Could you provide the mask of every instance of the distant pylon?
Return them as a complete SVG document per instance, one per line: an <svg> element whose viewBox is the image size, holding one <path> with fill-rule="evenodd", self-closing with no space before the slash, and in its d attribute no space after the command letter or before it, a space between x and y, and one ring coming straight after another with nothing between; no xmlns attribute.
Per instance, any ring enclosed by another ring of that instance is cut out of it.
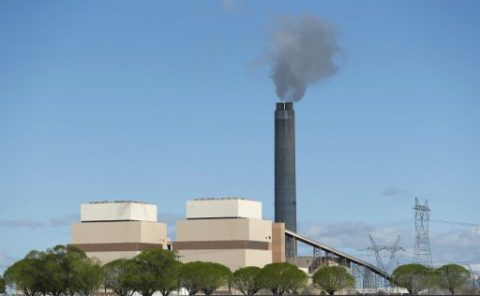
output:
<svg viewBox="0 0 480 296"><path fill-rule="evenodd" d="M372 245L366 249L373 251L375 255L377 263L377 266L381 269L386 273L390 274L392 272L392 268L395 261L395 257L397 252L406 250L399 246L400 237L399 235L393 245L380 245L376 244L376 243L371 235L369 235L370 240ZM387 262L384 262L382 255L382 251L389 253L388 260Z"/></svg>
<svg viewBox="0 0 480 296"><path fill-rule="evenodd" d="M429 234L429 226L430 210L428 206L428 200L425 200L425 203L423 205L419 203L418 198L415 198L415 207L413 208L415 211L415 231L416 237L415 241L414 256L415 262L421 264L428 266L432 266L432 256L430 247Z"/></svg>

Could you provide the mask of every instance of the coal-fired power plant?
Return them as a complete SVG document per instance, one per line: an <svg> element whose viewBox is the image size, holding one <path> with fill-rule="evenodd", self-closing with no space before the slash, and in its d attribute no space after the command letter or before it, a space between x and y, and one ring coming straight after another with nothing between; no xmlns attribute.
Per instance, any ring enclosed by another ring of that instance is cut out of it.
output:
<svg viewBox="0 0 480 296"><path fill-rule="evenodd" d="M293 102L280 102L276 104L275 117L275 207L275 222L285 222L285 228L296 233L296 184L295 161L295 126Z"/></svg>

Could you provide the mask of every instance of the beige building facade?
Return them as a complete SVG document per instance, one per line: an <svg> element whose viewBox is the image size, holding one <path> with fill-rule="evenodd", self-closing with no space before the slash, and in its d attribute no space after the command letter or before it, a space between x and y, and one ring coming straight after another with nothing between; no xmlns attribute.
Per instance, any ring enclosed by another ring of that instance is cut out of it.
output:
<svg viewBox="0 0 480 296"><path fill-rule="evenodd" d="M71 245L77 247L86 252L89 257L95 257L103 264L107 263L119 258L131 258L145 250L156 248L168 249L171 243L167 237L167 228L166 223L157 223L157 210L155 205L145 203L129 201L117 201L113 202L97 202L81 205L81 222L71 225Z"/></svg>
<svg viewBox="0 0 480 296"><path fill-rule="evenodd" d="M176 240L173 245L173 249L178 252L181 262L206 261L221 263L233 270L247 266L255 266L262 267L268 263L285 261L285 244L281 228L283 224L272 223L272 221L262 219L260 202L239 198L228 198L214 199L210 198L187 201L187 218L176 222Z"/></svg>

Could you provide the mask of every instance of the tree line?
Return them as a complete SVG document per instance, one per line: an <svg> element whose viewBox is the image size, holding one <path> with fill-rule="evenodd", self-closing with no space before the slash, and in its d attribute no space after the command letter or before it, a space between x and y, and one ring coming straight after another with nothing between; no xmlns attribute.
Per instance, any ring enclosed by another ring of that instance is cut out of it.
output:
<svg viewBox="0 0 480 296"><path fill-rule="evenodd" d="M469 271L462 266L455 264L447 264L437 268L428 267L420 264L405 264L396 268L392 274L392 281L397 285L406 288L410 294L417 294L422 291L440 289L449 291L452 295L466 292L468 291L473 280Z"/></svg>
<svg viewBox="0 0 480 296"><path fill-rule="evenodd" d="M101 266L97 260L87 257L84 252L74 247L59 245L45 251L32 251L8 268L0 279L0 293L4 293L6 286L10 286L28 296L89 296L95 294L101 289L112 291L119 296L132 296L136 291L143 296L150 296L157 291L167 296L173 291L185 288L191 296L201 293L211 295L220 288L227 289L233 288L245 295L254 295L265 289L277 296L303 292L308 282L308 275L294 265L285 262L268 264L262 268L251 266L237 269L233 272L225 266L217 263L200 261L185 263L179 261L175 252L159 249L145 251L130 259L118 259ZM444 289L453 294L463 291L471 282L470 272L460 265L448 264L435 269L418 264L406 264L398 267L392 274L393 284L406 288L410 294L416 294L421 291L431 289ZM355 278L342 266L325 266L318 269L311 278L312 286L332 295L339 290L355 287Z"/></svg>
<svg viewBox="0 0 480 296"><path fill-rule="evenodd" d="M262 268L256 267L248 267L240 268L233 272L224 265L211 262L195 262L183 263L179 261L175 252L159 249L145 251L130 259L118 259L101 266L98 260L87 257L84 252L74 247L59 245L45 251L32 251L8 268L0 280L0 293L4 292L6 284L28 296L87 296L95 294L101 289L112 291L119 296L132 296L136 291L143 296L150 296L157 291L167 296L173 291L185 288L191 296L201 293L210 295L220 288L229 289L234 288L246 295L254 295L263 290L268 290L274 295L297 294L307 286L308 278L307 274L294 265L285 262L268 264ZM312 279L314 285L330 294L345 288L354 287L355 281L345 268L337 266L319 268Z"/></svg>

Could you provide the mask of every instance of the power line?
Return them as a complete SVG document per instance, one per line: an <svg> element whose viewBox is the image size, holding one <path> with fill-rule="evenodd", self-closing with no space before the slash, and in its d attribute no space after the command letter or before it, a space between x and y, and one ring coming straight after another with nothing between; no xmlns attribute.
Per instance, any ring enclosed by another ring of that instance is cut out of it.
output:
<svg viewBox="0 0 480 296"><path fill-rule="evenodd" d="M429 221L437 223L452 224L458 225L467 226L479 227L480 225L480 224L469 223L463 222L454 221L438 220L434 220L432 219Z"/></svg>

